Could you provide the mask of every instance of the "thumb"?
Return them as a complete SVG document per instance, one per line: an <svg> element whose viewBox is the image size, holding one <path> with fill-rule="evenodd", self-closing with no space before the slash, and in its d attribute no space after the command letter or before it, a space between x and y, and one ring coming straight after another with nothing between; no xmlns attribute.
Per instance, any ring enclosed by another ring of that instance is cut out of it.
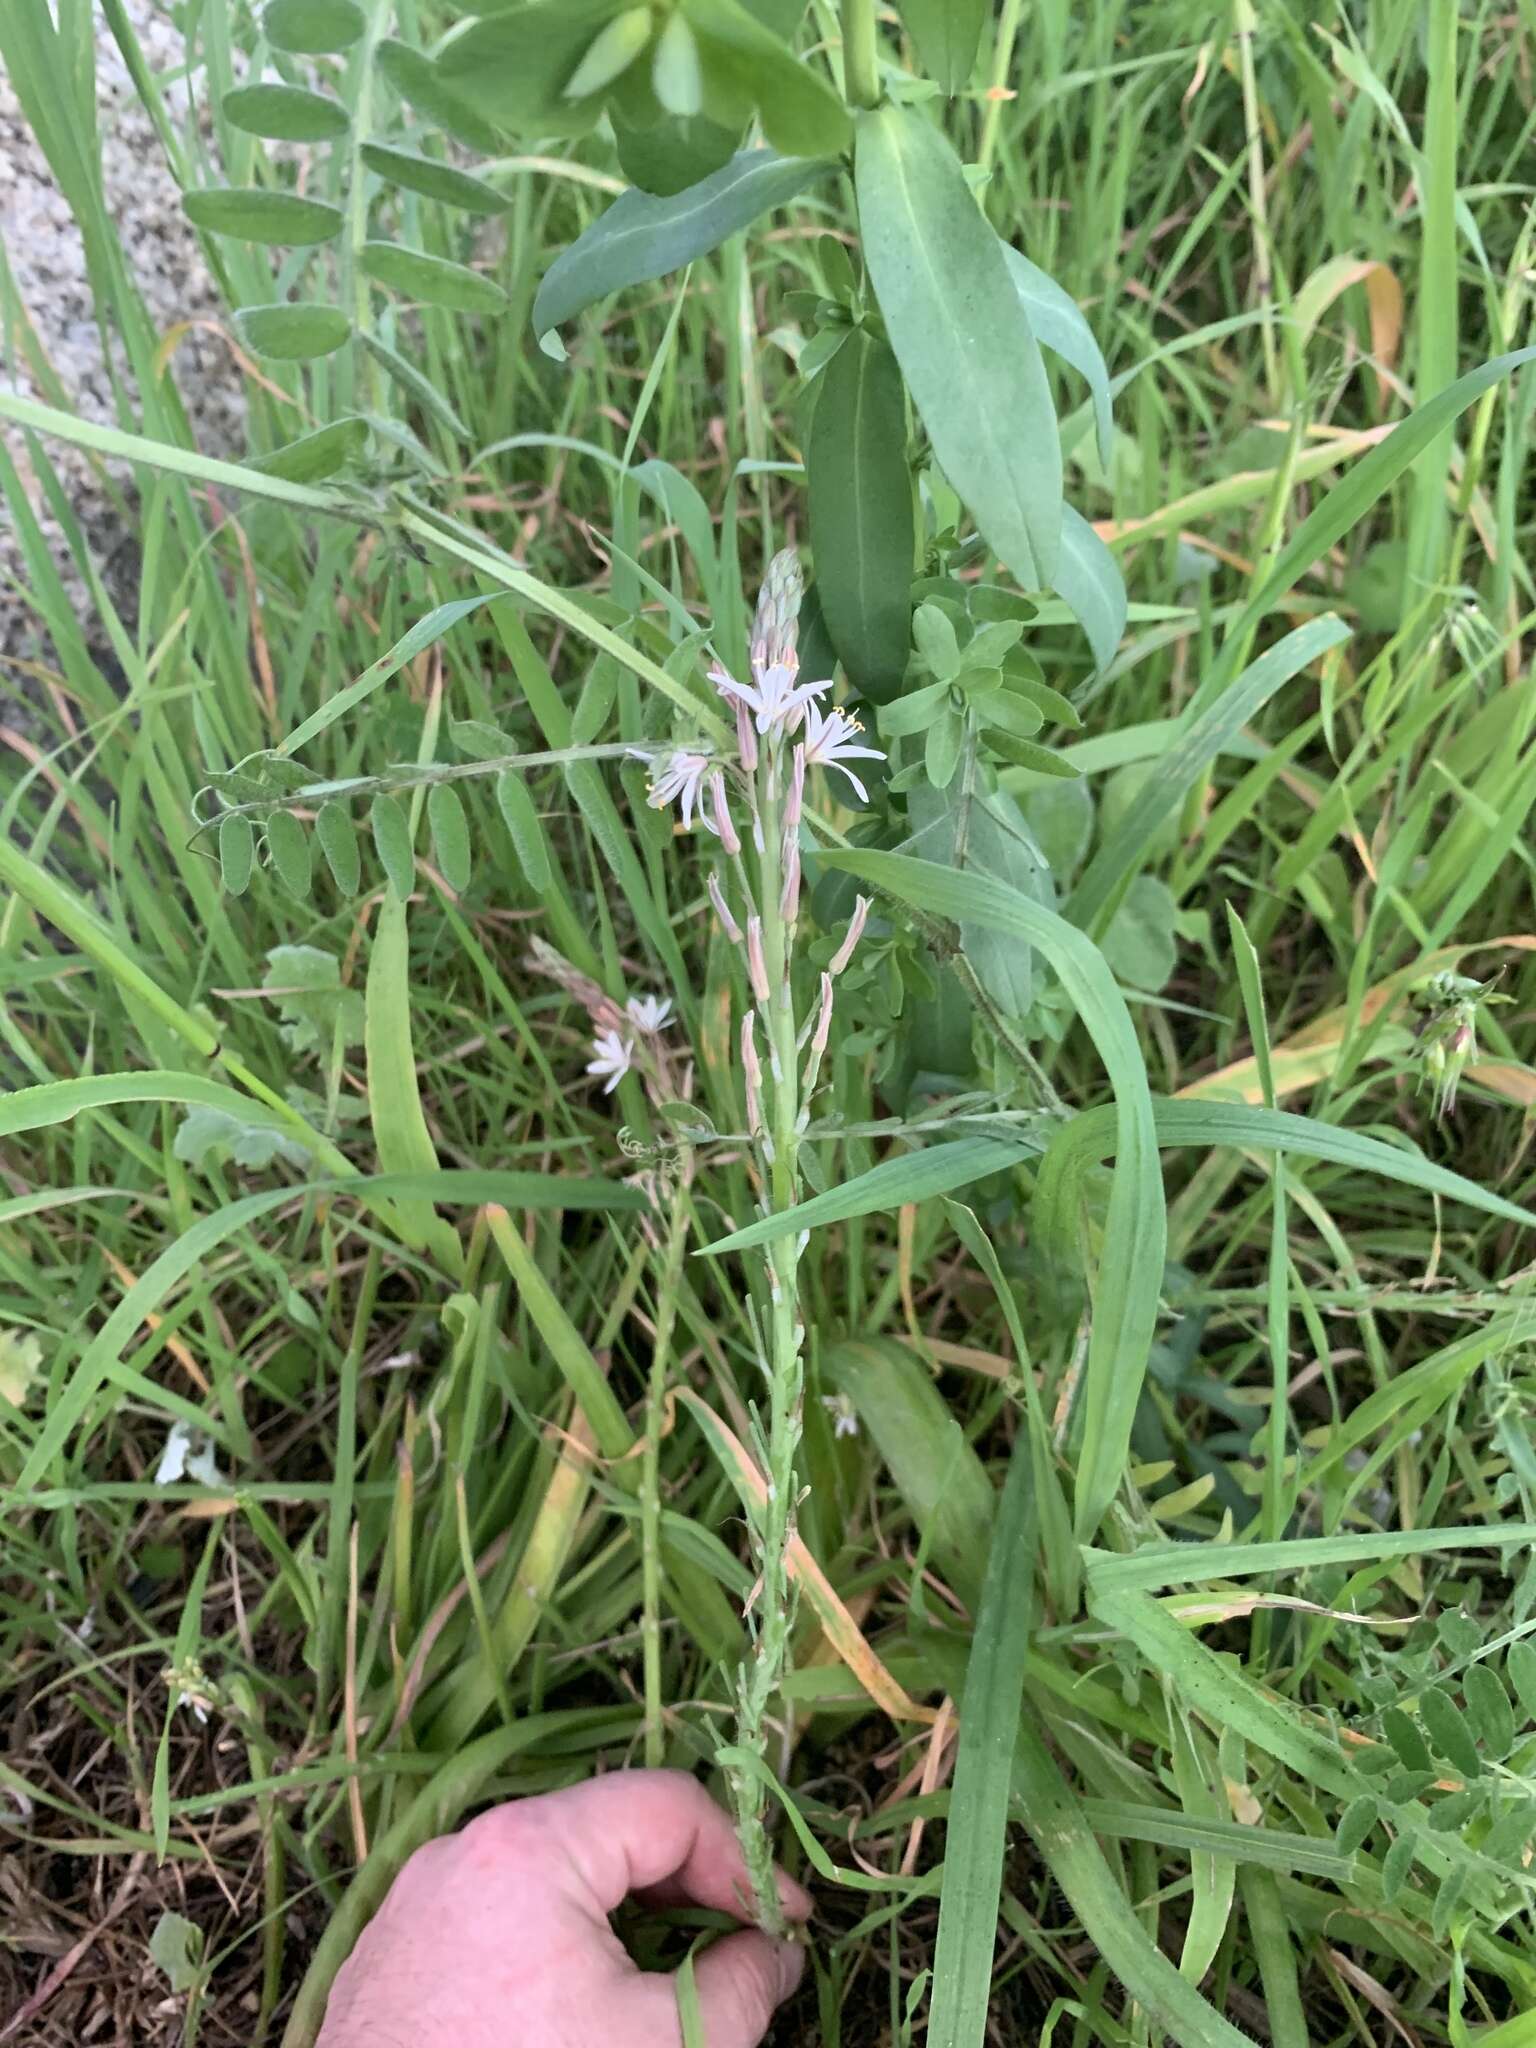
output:
<svg viewBox="0 0 1536 2048"><path fill-rule="evenodd" d="M695 1965L695 1980L706 2048L758 2048L778 2007L796 1988L804 1971L804 1950L795 1944L775 1941L759 1931L750 1930L728 1935L699 1957Z"/></svg>

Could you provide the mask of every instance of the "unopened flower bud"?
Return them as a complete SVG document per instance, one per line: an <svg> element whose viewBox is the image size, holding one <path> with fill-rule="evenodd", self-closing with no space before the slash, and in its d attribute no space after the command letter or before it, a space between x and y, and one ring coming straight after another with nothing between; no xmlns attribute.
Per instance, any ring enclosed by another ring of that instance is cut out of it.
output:
<svg viewBox="0 0 1536 2048"><path fill-rule="evenodd" d="M766 1005L771 997L763 945L761 918L755 914L748 918L746 933L747 967L753 993L758 1002Z"/></svg>
<svg viewBox="0 0 1536 2048"><path fill-rule="evenodd" d="M755 1013L749 1010L742 1019L741 1038L741 1053L744 1077L748 1125L751 1131L756 1132L763 1127L761 1101L762 1071L755 1044Z"/></svg>
<svg viewBox="0 0 1536 2048"><path fill-rule="evenodd" d="M711 774L710 785L714 827L728 856L734 857L740 853L741 843L729 812L725 779L722 771L717 769Z"/></svg>
<svg viewBox="0 0 1536 2048"><path fill-rule="evenodd" d="M756 732L750 707L740 699L735 699L735 708L739 756L743 770L749 774L755 772L758 760L758 749Z"/></svg>
<svg viewBox="0 0 1536 2048"><path fill-rule="evenodd" d="M829 971L832 976L840 974L849 964L864 929L870 906L870 900L860 895L856 899L854 912L843 940L829 964Z"/></svg>
<svg viewBox="0 0 1536 2048"><path fill-rule="evenodd" d="M784 830L787 839L797 834L801 820L806 769L805 749L803 745L797 745L794 750L792 767L784 813Z"/></svg>
<svg viewBox="0 0 1536 2048"><path fill-rule="evenodd" d="M811 1044L812 1059L819 1061L827 1047L833 1010L834 995L833 978L830 973L823 973L821 980L821 994L820 1009Z"/></svg>
<svg viewBox="0 0 1536 2048"><path fill-rule="evenodd" d="M786 853L779 907L781 920L786 924L792 924L797 920L801 879L801 859L798 844L791 844Z"/></svg>
<svg viewBox="0 0 1536 2048"><path fill-rule="evenodd" d="M728 939L734 944L739 944L743 938L742 930L732 914L723 892L718 874L712 872L708 879L707 888L716 915Z"/></svg>

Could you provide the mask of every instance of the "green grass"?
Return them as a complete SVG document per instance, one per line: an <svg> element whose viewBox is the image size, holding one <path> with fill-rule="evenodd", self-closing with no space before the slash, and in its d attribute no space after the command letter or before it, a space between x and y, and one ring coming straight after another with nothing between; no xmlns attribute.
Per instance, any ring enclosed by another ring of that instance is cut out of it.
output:
<svg viewBox="0 0 1536 2048"><path fill-rule="evenodd" d="M1528 1850L1536 1820L1530 1021L1535 1000L1532 371L1456 382L1531 341L1532 9L1369 0L1345 27L1308 9L1005 5L981 61L1015 96L958 100L946 120L994 222L1079 300L1119 384L1107 472L1079 381L1056 374L1070 497L1117 545L1133 604L1124 644L1102 676L1059 605L1029 641L1084 723L1051 736L1079 783L1007 772L1052 863L1048 902L858 844L815 877L817 923L840 930L858 871L882 889L809 1155L821 1208L801 1268L810 1381L800 1533L825 1580L800 1603L788 1850L819 1886L814 1980L776 2039L851 2047L922 2037L929 2007L969 2042L997 1891L992 2019L1003 2040L1368 2043L1391 2016L1421 2042L1515 2048L1536 1994ZM727 950L709 934L700 868L610 750L684 729L703 627L738 661L762 564L806 533L794 291L822 291L820 236L850 229L849 191L827 180L690 270L584 313L556 364L528 324L540 277L620 184L600 133L478 164L509 202L480 250L509 310L401 316L348 265L371 223L353 208L337 288L428 378L437 406L403 396L362 350L247 382L250 447L236 474L201 454L119 251L97 174L85 0L0 18L0 55L76 220L122 373L118 426L92 434L0 397L0 479L50 663L6 675L0 838L0 1480L7 1548L0 1640L9 1693L0 1811L39 1942L0 1933L0 1980L20 2004L123 1885L113 1929L40 2004L25 2039L76 2039L110 1984L141 1983L137 2040L306 2040L331 1971L408 1846L485 1800L645 1757L714 1769L752 1584L726 1427L748 1444L759 1346L733 1233L755 1216L738 1148L707 1145L650 1232L622 1180L676 1155L633 1078L610 1101L586 1086L587 1018L529 954L538 938L608 990L675 994L701 1112L736 1134ZM246 755L285 745L315 779L401 786L417 864L407 913L391 906L359 798L362 889L222 888L199 790ZM116 610L49 465L54 433L130 459L136 602ZM424 450L408 487L388 450L348 498L247 471L313 423L390 408ZM495 725L527 756L535 827L465 773L471 876L451 888L432 783L463 720ZM1033 1491L1000 1525L1035 1558L1035 1619L983 1644L976 1717L964 1698L988 1532L1017 1440ZM1498 982L1454 1115L1437 1116L1413 992L1443 969ZM1034 947L1038 998L1021 1031L971 1034L977 987L934 968L959 925ZM160 117L189 183L257 183L265 147L214 113L209 129ZM243 8L201 8L188 60L199 106L234 84ZM202 1929L204 1963L169 2019L146 1945L165 1910ZM475 252L461 217L401 194L374 223L455 262ZM23 449L93 599L75 616L12 463ZM280 297L269 251L208 240L232 308ZM206 1434L219 1482L155 1481L175 1421ZM962 1714L955 1785L923 1719L949 1696ZM401 138L392 100L365 109L345 59L334 75L358 122ZM349 204L351 145L321 159L311 194ZM974 1142L986 1178L948 1179L933 1138ZM1023 1656L1017 1742L991 1740ZM396 17L413 40L442 25L426 5ZM1474 1745L1449 1747L1437 1686ZM1378 431L1445 393L1395 444Z"/></svg>

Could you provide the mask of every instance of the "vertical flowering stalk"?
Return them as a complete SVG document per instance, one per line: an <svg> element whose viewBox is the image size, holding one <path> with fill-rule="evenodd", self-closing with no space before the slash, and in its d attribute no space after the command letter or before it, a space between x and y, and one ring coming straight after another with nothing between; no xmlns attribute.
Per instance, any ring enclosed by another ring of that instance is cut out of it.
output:
<svg viewBox="0 0 1536 2048"><path fill-rule="evenodd" d="M753 625L750 683L712 669L714 685L736 711L737 751L731 778L748 817L748 833L738 834L725 773L677 755L661 766L650 801L660 807L676 799L718 839L724 865L709 878L709 894L725 937L742 951L747 994L740 1039L743 1090L764 1213L786 1212L801 1199L799 1150L830 1030L834 978L851 956L866 907L862 902L829 974L822 976L803 1015L797 1007L794 966L801 897L801 819L808 769L837 767L864 797L848 758L883 758L877 750L857 743L858 721L818 703L830 682L798 682L797 623L802 587L796 558L786 551L770 564ZM765 1250L767 1307L760 1397L752 1403L753 1449L766 1482L766 1499L749 1518L758 1581L747 1613L751 1647L737 1683L737 1745L766 1763L775 1705L789 1656L795 1601L788 1565L797 1498L796 1458L803 1424L803 1331L799 1297L800 1237L790 1232ZM756 1773L737 1771L730 1786L761 1925L772 1933L784 1932L766 1820L766 1792Z"/></svg>

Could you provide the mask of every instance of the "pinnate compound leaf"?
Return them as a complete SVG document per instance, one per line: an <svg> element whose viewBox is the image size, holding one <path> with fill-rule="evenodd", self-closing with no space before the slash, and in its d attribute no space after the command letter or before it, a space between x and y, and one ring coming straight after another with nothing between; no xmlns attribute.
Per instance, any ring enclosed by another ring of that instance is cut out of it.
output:
<svg viewBox="0 0 1536 2048"><path fill-rule="evenodd" d="M221 104L224 117L243 132L267 139L303 142L331 141L347 133L350 123L346 108L333 97L300 87L274 82L265 82L233 90L225 95Z"/></svg>
<svg viewBox="0 0 1536 2048"><path fill-rule="evenodd" d="M980 212L955 151L924 114L915 107L887 106L858 118L856 181L864 253L890 339L944 474L963 499L992 549L1026 589L1051 588L1056 573L1062 529L1062 464L1056 418L1039 348L1011 277L1002 244Z"/></svg>
<svg viewBox="0 0 1536 2048"><path fill-rule="evenodd" d="M349 319L338 307L324 305L281 303L244 308L235 313L235 325L242 340L254 353L274 360L303 361L330 355L345 343L351 331Z"/></svg>
<svg viewBox="0 0 1536 2048"><path fill-rule="evenodd" d="M340 231L344 218L336 206L287 192L257 187L214 187L190 191L183 195L183 209L194 225L206 231L256 243L278 246L315 246L330 240Z"/></svg>
<svg viewBox="0 0 1536 2048"><path fill-rule="evenodd" d="M913 500L907 464L905 403L900 370L887 344L862 328L850 332L820 379L806 455L813 556L825 622L838 657L858 691L880 704L899 693L911 645L909 592L914 554Z"/></svg>
<svg viewBox="0 0 1536 2048"><path fill-rule="evenodd" d="M540 335L563 324L592 303L622 288L655 279L696 259L767 211L794 196L829 166L801 158L785 158L770 148L741 152L719 171L679 194L664 198L636 190L623 194L575 243L561 253L543 279L534 304L533 326Z"/></svg>

